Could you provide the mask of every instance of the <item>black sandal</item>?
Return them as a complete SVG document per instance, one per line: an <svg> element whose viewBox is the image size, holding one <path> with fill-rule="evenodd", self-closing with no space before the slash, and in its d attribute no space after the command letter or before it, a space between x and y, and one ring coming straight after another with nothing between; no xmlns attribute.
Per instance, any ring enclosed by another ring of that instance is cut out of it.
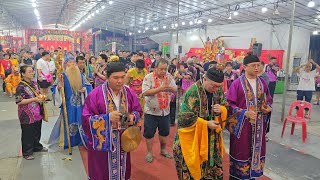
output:
<svg viewBox="0 0 320 180"><path fill-rule="evenodd" d="M27 160L34 160L35 159L33 155L28 155L26 156L22 156Z"/></svg>

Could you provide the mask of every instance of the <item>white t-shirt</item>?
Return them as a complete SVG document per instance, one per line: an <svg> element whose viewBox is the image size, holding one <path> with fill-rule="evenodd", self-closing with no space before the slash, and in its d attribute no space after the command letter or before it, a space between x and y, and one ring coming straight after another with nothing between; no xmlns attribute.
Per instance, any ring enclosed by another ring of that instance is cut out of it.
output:
<svg viewBox="0 0 320 180"><path fill-rule="evenodd" d="M47 75L51 74L50 73L50 63L46 61L41 58L37 61L37 69L42 71L43 74ZM46 79L42 76L42 74L38 74L38 76L42 77L43 81L44 80Z"/></svg>
<svg viewBox="0 0 320 180"><path fill-rule="evenodd" d="M257 82L256 84L257 80L258 79L248 79L248 78L246 79L250 82L249 83L251 86L255 96L257 95Z"/></svg>
<svg viewBox="0 0 320 180"><path fill-rule="evenodd" d="M317 70L309 71L311 72L306 72L302 69L300 69L299 73L297 75L300 77L298 86L297 90L308 91L315 91L315 78L317 75Z"/></svg>

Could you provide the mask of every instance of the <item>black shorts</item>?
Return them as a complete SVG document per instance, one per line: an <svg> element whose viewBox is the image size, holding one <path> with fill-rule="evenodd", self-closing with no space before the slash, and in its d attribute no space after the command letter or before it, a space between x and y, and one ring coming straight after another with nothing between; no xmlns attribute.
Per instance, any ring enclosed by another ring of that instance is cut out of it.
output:
<svg viewBox="0 0 320 180"><path fill-rule="evenodd" d="M147 139L149 139L153 138L156 132L156 131L158 127L159 135L165 137L169 135L170 131L170 117L169 115L165 116L156 116L148 114L144 114L144 132L143 136Z"/></svg>
<svg viewBox="0 0 320 180"><path fill-rule="evenodd" d="M39 87L43 89L50 87L51 83L46 81L46 80L39 81L38 79L38 81Z"/></svg>

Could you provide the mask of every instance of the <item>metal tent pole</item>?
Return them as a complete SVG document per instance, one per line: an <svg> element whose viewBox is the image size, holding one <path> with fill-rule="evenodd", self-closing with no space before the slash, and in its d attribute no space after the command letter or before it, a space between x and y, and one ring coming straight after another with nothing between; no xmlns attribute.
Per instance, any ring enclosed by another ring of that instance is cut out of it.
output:
<svg viewBox="0 0 320 180"><path fill-rule="evenodd" d="M288 80L289 70L289 66L291 54L292 39L293 33L294 20L295 16L296 0L293 0L292 3L293 8L292 9L291 21L289 35L288 47L285 71L285 84L284 93L282 98L281 121L284 121L285 109L286 101L287 91L289 84Z"/></svg>

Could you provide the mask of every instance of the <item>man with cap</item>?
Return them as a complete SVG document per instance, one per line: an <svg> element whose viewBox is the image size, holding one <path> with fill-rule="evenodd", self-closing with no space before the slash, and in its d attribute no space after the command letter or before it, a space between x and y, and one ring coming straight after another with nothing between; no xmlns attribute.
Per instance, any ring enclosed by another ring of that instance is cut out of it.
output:
<svg viewBox="0 0 320 180"><path fill-rule="evenodd" d="M245 74L241 76L232 83L227 94L227 101L230 107L230 113L239 113L233 121L228 121L227 128L230 133L230 179L254 179L263 175L263 170L265 162L266 148L266 137L265 139L267 125L270 118L272 99L266 82L260 77L258 77L259 69L261 65L259 58L254 55L248 54L244 59L243 63L245 72Z"/></svg>
<svg viewBox="0 0 320 180"><path fill-rule="evenodd" d="M179 180L185 179L192 180L200 180L223 179L223 173L222 162L224 151L223 135L222 130L225 126L225 122L223 122L227 116L226 101L222 87L223 87L224 75L221 66L215 65L208 69L205 75L188 89L184 95L180 111L178 115L178 130L173 147L174 157L176 164L177 175Z"/></svg>
<svg viewBox="0 0 320 180"><path fill-rule="evenodd" d="M73 55L67 53L64 60L65 66L65 72L63 72L61 77L58 77L51 90L54 98L55 105L61 108L60 115L51 133L49 140L49 144L56 145L65 149L66 149L70 146L72 147L75 146L82 145L86 146L87 141L82 128L82 109L84 102L85 97L89 94L92 88L91 84L86 80L84 74L81 73L79 68L76 63L76 60ZM62 104L62 98L65 98L65 103L67 114L67 119L65 119L63 114L64 108ZM62 97L61 90L64 90L65 97ZM68 121L69 135L66 126L67 125L66 121ZM70 144L68 143L68 136L70 136ZM63 131L60 130L63 129Z"/></svg>
<svg viewBox="0 0 320 180"><path fill-rule="evenodd" d="M88 138L88 177L92 180L129 180L131 175L131 170L130 153L126 151L124 146L122 146L122 142L126 145L131 143L127 141L123 141L123 134L125 134L130 127L126 129L128 125L137 125L142 114L142 110L136 95L129 87L124 85L126 76L125 67L121 62L110 62L107 67L106 71L107 79L104 84L94 89L85 100L85 102L82 114L83 120L83 128L85 133ZM138 132L140 133L139 127Z"/></svg>

